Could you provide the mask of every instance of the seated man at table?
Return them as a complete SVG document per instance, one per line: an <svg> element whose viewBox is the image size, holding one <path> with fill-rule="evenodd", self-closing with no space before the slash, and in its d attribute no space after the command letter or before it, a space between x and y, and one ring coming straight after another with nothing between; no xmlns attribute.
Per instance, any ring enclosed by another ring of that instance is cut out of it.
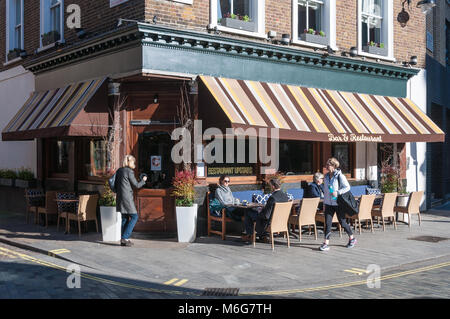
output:
<svg viewBox="0 0 450 319"><path fill-rule="evenodd" d="M256 232L258 237L260 241L265 242L269 241L265 230L269 225L274 208L276 202L288 202L289 200L288 196L285 192L281 191L281 184L279 180L274 178L270 180L269 184L273 190L272 194L267 201L266 205L261 209L252 209L247 211L244 222L245 223L246 235L242 237L243 241L247 242L251 240L253 233L253 223L256 222Z"/></svg>
<svg viewBox="0 0 450 319"><path fill-rule="evenodd" d="M229 205L234 205L239 204L239 199L234 197L231 190L229 186L230 180L229 175L221 175L219 178L219 185L215 192L215 196L219 201L225 208L227 216L237 221L241 221L244 215L244 211L238 208L234 207L229 207Z"/></svg>

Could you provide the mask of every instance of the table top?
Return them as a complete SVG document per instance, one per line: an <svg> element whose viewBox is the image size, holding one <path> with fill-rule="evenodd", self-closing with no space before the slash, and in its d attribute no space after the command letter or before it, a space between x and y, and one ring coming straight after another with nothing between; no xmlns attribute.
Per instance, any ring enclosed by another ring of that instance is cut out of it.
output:
<svg viewBox="0 0 450 319"><path fill-rule="evenodd" d="M247 205L241 204L226 205L226 207L231 207L242 208L246 209L247 208L251 208L264 207L265 205L263 204L251 202L250 201Z"/></svg>

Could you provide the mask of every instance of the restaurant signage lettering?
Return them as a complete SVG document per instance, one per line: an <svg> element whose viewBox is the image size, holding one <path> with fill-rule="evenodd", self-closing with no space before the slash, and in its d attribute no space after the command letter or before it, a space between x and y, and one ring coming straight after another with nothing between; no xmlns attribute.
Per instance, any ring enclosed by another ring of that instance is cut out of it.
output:
<svg viewBox="0 0 450 319"><path fill-rule="evenodd" d="M231 175L235 176L239 176L254 175L253 168L253 166L239 166L233 167L227 166L229 167L208 167L207 171L207 175L210 176L219 176L223 174Z"/></svg>
<svg viewBox="0 0 450 319"><path fill-rule="evenodd" d="M383 142L382 137L381 135L375 136L370 135L370 136L362 134L348 134L344 133L338 135L332 134L328 134L328 138L330 142Z"/></svg>

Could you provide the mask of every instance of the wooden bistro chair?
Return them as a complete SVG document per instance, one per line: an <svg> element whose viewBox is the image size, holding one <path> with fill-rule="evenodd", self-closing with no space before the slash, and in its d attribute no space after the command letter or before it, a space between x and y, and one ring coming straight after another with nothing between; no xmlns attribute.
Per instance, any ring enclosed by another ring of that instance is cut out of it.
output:
<svg viewBox="0 0 450 319"><path fill-rule="evenodd" d="M34 222L38 224L38 207L43 204L44 194L42 190L36 189L25 189L26 209L26 221L28 224L29 220L29 216L30 214L34 215Z"/></svg>
<svg viewBox="0 0 450 319"><path fill-rule="evenodd" d="M376 195L372 194L374 195L362 195L360 200L359 213L355 215L351 216L347 215L346 217L356 222L356 220L358 222L359 226L359 234L361 234L361 221L366 220L370 220L371 226L371 231L373 234L373 230L372 213L373 205ZM356 228L356 223L355 224L355 230Z"/></svg>
<svg viewBox="0 0 450 319"><path fill-rule="evenodd" d="M272 213L271 219L267 231L270 232L272 248L274 251L274 240L273 233L286 233L288 249L290 247L289 232L288 226L289 216L290 216L293 203L292 200L288 202L279 202L275 203L274 209ZM255 248L256 236L256 223L254 223L254 227L252 239L253 241L253 245Z"/></svg>
<svg viewBox="0 0 450 319"><path fill-rule="evenodd" d="M322 211L316 213L315 220L317 222L321 222L324 226L324 232L325 230L325 224L326 224L324 211ZM332 220L332 224L338 224L339 236L342 237L342 228L337 217L337 214L334 214Z"/></svg>
<svg viewBox="0 0 450 319"><path fill-rule="evenodd" d="M45 206L43 207L39 207L38 206L37 211L38 217L41 213L45 215L45 227L48 227L48 215L58 215L58 209L56 201L56 191L47 191L45 194Z"/></svg>
<svg viewBox="0 0 450 319"><path fill-rule="evenodd" d="M79 237L81 237L81 222L95 221L96 226L96 230L98 233L97 209L97 205L99 197L96 193L95 195L80 195L79 200L78 209L76 214L68 213L68 232L70 232L70 221L72 220L77 221L78 225Z"/></svg>
<svg viewBox="0 0 450 319"><path fill-rule="evenodd" d="M299 213L297 214L292 214L289 218L289 224L292 228L293 232L297 224L299 231L299 241L301 241L302 226L307 226L314 225L315 240L317 240L317 235L316 220L315 218L320 200L319 196L317 198L304 198L302 201Z"/></svg>
<svg viewBox="0 0 450 319"><path fill-rule="evenodd" d="M408 224L411 229L411 215L413 214L417 214L419 219L419 226L421 225L420 206L421 201L424 194L424 191L415 191L417 192L412 192L409 197L408 203L406 207L399 206L395 206L394 211L397 212L404 213L408 214Z"/></svg>
<svg viewBox="0 0 450 319"><path fill-rule="evenodd" d="M211 236L211 234L215 234L221 236L222 240L225 240L226 234L226 226L227 222L233 222L234 220L230 218L226 217L226 212L224 207L220 212L220 216L216 216L212 215L209 206L211 193L207 192L206 200L208 231L208 236ZM211 224L212 226L212 221L218 222L221 225L220 230L213 230Z"/></svg>
<svg viewBox="0 0 450 319"><path fill-rule="evenodd" d="M398 193L385 193L383 199L382 205L381 208L373 208L371 213L373 217L377 217L377 219L381 217L383 226L383 231L385 231L385 218L389 218L388 219L392 218L395 230L397 229L396 221L394 211L394 209ZM379 225L379 221L378 219L378 223Z"/></svg>
<svg viewBox="0 0 450 319"><path fill-rule="evenodd" d="M69 233L69 214L77 214L78 208L79 200L75 193L57 192L56 196L56 200L58 212L57 225L57 231L59 231L59 227L60 219L64 218L66 223L65 228L66 233Z"/></svg>

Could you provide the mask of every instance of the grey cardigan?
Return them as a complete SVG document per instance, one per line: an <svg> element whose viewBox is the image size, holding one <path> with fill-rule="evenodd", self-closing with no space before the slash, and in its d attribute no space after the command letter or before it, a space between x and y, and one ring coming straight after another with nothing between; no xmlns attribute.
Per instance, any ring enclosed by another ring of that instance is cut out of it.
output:
<svg viewBox="0 0 450 319"><path fill-rule="evenodd" d="M118 169L116 173L115 183L116 189L116 210L124 214L138 214L134 203L133 187L137 189L142 188L145 184L144 180L138 183L135 177L134 172L131 168L127 167L123 167Z"/></svg>
<svg viewBox="0 0 450 319"><path fill-rule="evenodd" d="M231 189L227 186L219 185L215 192L215 197L219 200L222 205L228 205L237 204L239 200L234 198Z"/></svg>

